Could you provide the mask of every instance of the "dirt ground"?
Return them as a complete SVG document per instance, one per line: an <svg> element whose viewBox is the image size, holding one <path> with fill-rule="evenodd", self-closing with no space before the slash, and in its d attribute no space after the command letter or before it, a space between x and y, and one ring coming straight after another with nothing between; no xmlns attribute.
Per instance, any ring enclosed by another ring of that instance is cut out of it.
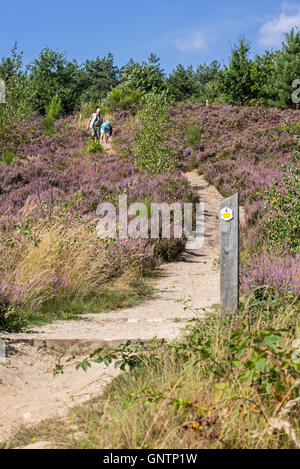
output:
<svg viewBox="0 0 300 469"><path fill-rule="evenodd" d="M76 371L74 366L68 366L64 374L55 377L45 371L53 366L59 353L75 353L82 356L99 346L113 347L126 340L149 340L155 336L169 340L177 337L188 320L196 316L205 316L204 308L208 310L219 302L219 271L216 262L219 256L219 225L218 212L222 197L214 187L209 185L196 171L185 174L191 185L197 188L205 210L205 219L204 246L198 250L187 250L178 262L161 265L161 277L157 282L155 294L151 299L135 307L107 313L85 315L82 321L59 321L33 330L32 334L1 334L10 344L6 361L0 365L0 441L4 441L17 430L21 424L30 426L55 415L63 415L71 407L102 393L104 388L118 372L111 367L107 369L103 366L95 365L85 373L81 370ZM189 300L192 310L184 310L184 305L176 300Z"/></svg>

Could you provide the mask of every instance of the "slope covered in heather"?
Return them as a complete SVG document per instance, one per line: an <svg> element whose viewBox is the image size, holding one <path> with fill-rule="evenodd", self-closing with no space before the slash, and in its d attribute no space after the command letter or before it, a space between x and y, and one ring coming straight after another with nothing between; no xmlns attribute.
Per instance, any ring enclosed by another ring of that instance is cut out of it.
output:
<svg viewBox="0 0 300 469"><path fill-rule="evenodd" d="M76 302L94 301L99 306L98 300L106 295L109 299L106 307L130 304L129 298L133 294L139 295L146 288L143 282L144 276L152 272L163 258L170 260L183 250L183 240L113 240L109 243L96 237L96 208L101 202L109 201L117 206L119 194L127 194L129 204L136 201L148 203L153 202L195 201L196 195L178 169L165 174L149 175L139 171L134 162L121 160L116 153L87 153L88 140L86 134L76 126L76 121L71 118L57 120L54 136L44 136L41 118L23 124L19 132L24 137L16 150L17 156L10 164L0 163L0 190L1 268L0 297L3 308L20 307L26 311L34 311L43 308L60 309L70 302L75 302L75 310L80 310Z"/></svg>
<svg viewBox="0 0 300 469"><path fill-rule="evenodd" d="M300 231L300 212L295 209L292 217L288 215L287 206L298 201L299 180L294 170L292 178L294 182L294 201L287 198L285 205L280 206L280 197L277 206L281 225L286 232L287 243L281 243L271 238L278 228L268 226L267 220L274 211L271 194L267 198L266 189L274 190L274 181L281 182L286 170L281 165L290 164L299 167L300 133L300 120L299 111L249 106L233 106L223 103L215 103L207 107L200 104L187 104L173 108L171 112L171 121L166 133L166 137L171 145L179 168L184 171L196 169L226 197L238 191L246 213L246 223L241 232L242 249L241 256L242 260L241 283L244 291L249 291L252 286L267 285L285 292L300 293L300 259L299 255ZM120 137L120 150L124 152L128 146L133 146L134 134L129 135L124 132ZM287 185L279 190L283 195L288 189ZM282 238L286 235L283 231Z"/></svg>

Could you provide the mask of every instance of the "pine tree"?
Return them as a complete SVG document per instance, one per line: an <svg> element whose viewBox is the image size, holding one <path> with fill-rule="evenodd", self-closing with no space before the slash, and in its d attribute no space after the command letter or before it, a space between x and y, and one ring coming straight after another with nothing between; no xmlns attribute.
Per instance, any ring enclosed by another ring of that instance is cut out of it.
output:
<svg viewBox="0 0 300 469"><path fill-rule="evenodd" d="M94 60L86 60L80 83L82 91L81 98L80 97L82 103L91 102L97 103L104 99L107 95L118 83L118 78L119 70L114 64L114 57L110 52L107 57L102 58L98 57Z"/></svg>
<svg viewBox="0 0 300 469"><path fill-rule="evenodd" d="M190 98L198 93L198 88L194 73L192 66L190 66L185 69L184 66L180 64L177 67L169 77L167 80L167 87L172 97L177 101L183 101Z"/></svg>
<svg viewBox="0 0 300 469"><path fill-rule="evenodd" d="M273 73L271 74L267 90L270 96L269 103L270 104L280 108L295 108L296 104L292 100L292 94L295 90L292 86L293 81L300 78L300 33L293 28L289 34L286 34L286 40L283 44L281 51L278 54L274 64Z"/></svg>
<svg viewBox="0 0 300 469"><path fill-rule="evenodd" d="M140 92L145 93L154 91L157 92L161 92L165 87L165 74L160 65L160 59L155 54L151 53L148 59L148 62L142 61L141 63L135 62L131 59L126 65L121 68L121 85Z"/></svg>
<svg viewBox="0 0 300 469"><path fill-rule="evenodd" d="M232 55L230 60L229 67L225 66L218 76L218 87L223 99L231 104L243 105L250 101L253 95L252 92L253 81L251 77L251 61L248 56L250 51L250 44L242 38L238 45L232 51Z"/></svg>

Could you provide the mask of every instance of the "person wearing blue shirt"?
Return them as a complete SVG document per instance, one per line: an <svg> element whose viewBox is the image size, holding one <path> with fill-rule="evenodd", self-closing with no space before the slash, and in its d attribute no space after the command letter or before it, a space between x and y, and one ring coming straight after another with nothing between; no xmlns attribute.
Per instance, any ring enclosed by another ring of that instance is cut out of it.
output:
<svg viewBox="0 0 300 469"><path fill-rule="evenodd" d="M107 122L103 122L101 126L101 143L103 143L105 137L105 142L108 143L108 140L111 135L112 131L111 125L109 121L105 121Z"/></svg>

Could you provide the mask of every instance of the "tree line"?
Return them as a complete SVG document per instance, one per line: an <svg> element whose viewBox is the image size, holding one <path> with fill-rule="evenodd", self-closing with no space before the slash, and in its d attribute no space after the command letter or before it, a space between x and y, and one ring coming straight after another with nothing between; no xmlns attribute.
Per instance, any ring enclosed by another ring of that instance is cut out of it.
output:
<svg viewBox="0 0 300 469"><path fill-rule="evenodd" d="M164 90L174 102L202 102L219 100L237 105L253 104L268 105L284 108L292 108L297 107L291 97L294 90L291 83L300 78L300 32L294 29L287 35L279 51L266 51L261 55L252 55L251 44L243 38L233 47L228 65L222 65L216 59L209 64L201 64L195 68L191 66L185 67L180 63L168 77L160 63L160 59L153 53L146 61L136 62L132 59L125 65L119 68L115 65L112 53L102 58L98 57L93 60L86 60L84 64L78 64L76 60L69 61L64 53L44 47L38 57L28 64L24 66L22 53L15 44L9 57L3 57L0 63L0 77L6 84L7 102L22 115L30 111L45 115L54 97L59 96L63 114L69 114L79 109L86 103L106 103L112 109L130 107L141 100L143 95L150 92L160 93Z"/></svg>

